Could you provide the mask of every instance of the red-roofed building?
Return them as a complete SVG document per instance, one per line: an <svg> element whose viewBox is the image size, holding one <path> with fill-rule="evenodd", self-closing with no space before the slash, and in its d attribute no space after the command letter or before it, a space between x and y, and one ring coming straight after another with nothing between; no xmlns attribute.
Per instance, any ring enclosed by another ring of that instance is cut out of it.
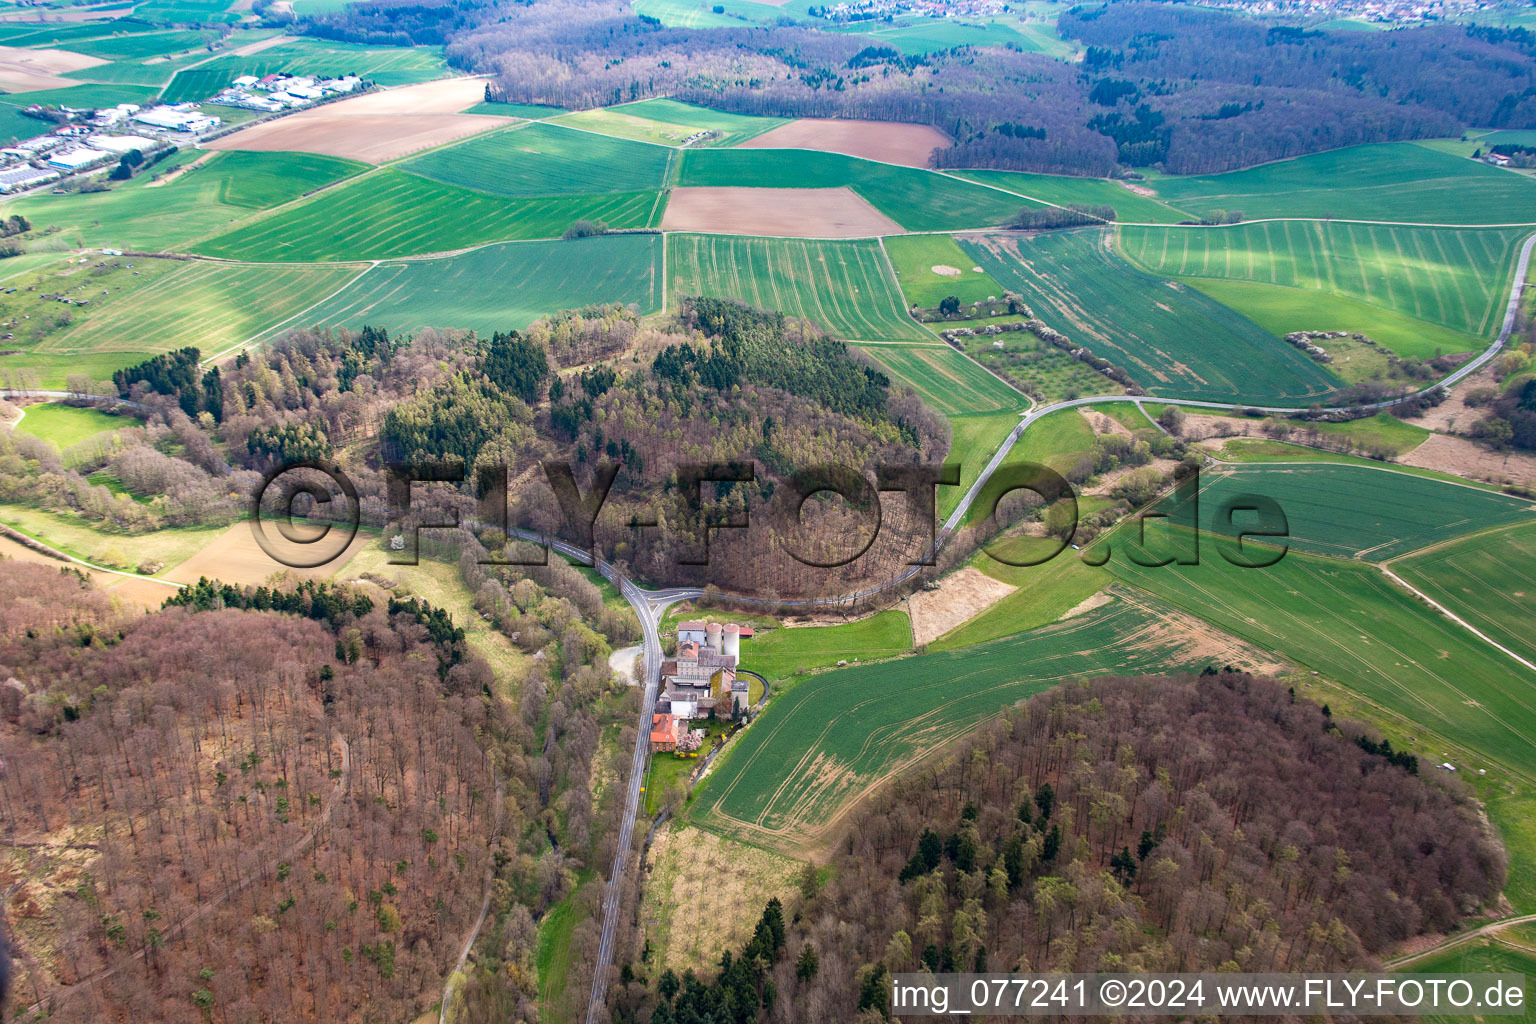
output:
<svg viewBox="0 0 1536 1024"><path fill-rule="evenodd" d="M676 750L678 742L678 720L670 713L658 713L653 715L650 737L650 745L652 752L670 752Z"/></svg>

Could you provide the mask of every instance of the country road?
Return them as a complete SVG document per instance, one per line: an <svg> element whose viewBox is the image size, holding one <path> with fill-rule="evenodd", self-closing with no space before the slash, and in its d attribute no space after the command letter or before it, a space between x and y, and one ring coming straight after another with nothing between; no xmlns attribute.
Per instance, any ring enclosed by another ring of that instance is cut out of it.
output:
<svg viewBox="0 0 1536 1024"><path fill-rule="evenodd" d="M644 688L625 806L603 900L603 925L586 1022L601 1024L606 1014L607 973L612 963L624 878L649 750L649 725L659 686L661 655L659 620L668 605L703 595L701 589L684 587L647 592L591 553L563 542L549 540L549 545L566 557L593 567L617 586L640 620L644 637ZM1082 397L1027 409L939 530L928 554L937 554L955 534L984 488L1029 427L1048 415L1065 409L1120 402L1140 404L1146 401L1188 408L1230 410L1235 403L1124 395ZM1417 394L1458 383L1492 360L1504 347L1512 333L1536 238L1536 234L1526 238L1519 255L1502 325L1497 337L1480 355ZM777 605L800 608L834 606L871 597L907 583L922 571L923 566L910 566L883 583L838 597L776 601ZM33 390L19 393L0 389L0 397L74 398L68 392ZM1324 411L1379 411L1400 403L1403 398L1351 407L1319 407ZM1268 414L1293 414L1313 411L1313 406L1241 406ZM751 594L726 594L733 600L748 604L761 601ZM521 531L514 531L525 539L546 540ZM1500 927L1517 921L1510 919L1487 927Z"/></svg>

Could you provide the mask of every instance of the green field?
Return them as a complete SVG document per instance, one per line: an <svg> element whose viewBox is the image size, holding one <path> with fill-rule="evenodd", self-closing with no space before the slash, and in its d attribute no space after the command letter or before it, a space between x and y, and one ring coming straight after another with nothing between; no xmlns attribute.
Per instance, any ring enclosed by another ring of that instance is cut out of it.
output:
<svg viewBox="0 0 1536 1024"><path fill-rule="evenodd" d="M1473 536L1394 562L1392 568L1397 574L1498 642L1530 661L1536 662L1536 639L1529 630L1536 614L1536 526L1522 526Z"/></svg>
<svg viewBox="0 0 1536 1024"><path fill-rule="evenodd" d="M906 346L881 344L864 346L862 350L883 364L893 376L912 387L929 407L947 416L1007 412L1013 420L1028 404L1028 400L949 346L921 345Z"/></svg>
<svg viewBox="0 0 1536 1024"><path fill-rule="evenodd" d="M1214 210L1241 211L1248 220L1270 217L1343 218L1437 224L1482 224L1536 222L1536 182L1511 171L1441 152L1429 147L1406 142L1349 147L1216 175L1150 177L1146 183L1169 205L1203 214Z"/></svg>
<svg viewBox="0 0 1536 1024"><path fill-rule="evenodd" d="M673 153L666 148L536 122L484 135L404 161L399 168L444 183L504 196L588 195L661 189Z"/></svg>
<svg viewBox="0 0 1536 1024"><path fill-rule="evenodd" d="M815 676L771 701L759 719L733 742L733 747L697 793L689 815L696 822L715 831L769 845L797 845L815 836L836 814L870 787L963 734L981 720L1063 679L1105 672L1163 671L1195 666L1197 655L1190 645L1160 630L1160 611L1140 602L1120 601L1089 614L1009 639L958 651L919 655L884 664L851 667Z"/></svg>
<svg viewBox="0 0 1536 1024"><path fill-rule="evenodd" d="M1499 328L1519 247L1528 231L1521 229L1437 229L1376 225L1275 222L1208 229L1169 229L1125 227L1118 230L1122 249L1131 260L1153 273L1171 277L1230 279L1323 293L1319 314L1332 316L1347 312L1327 303L1326 296L1342 295L1473 336L1490 338ZM1241 291L1224 291L1241 308L1253 308L1259 317L1289 316L1302 311L1313 296L1291 298L1288 306L1270 291L1255 291L1250 298ZM1401 330L1393 337L1405 347L1404 355L1429 355L1435 345L1429 341L1413 342L1412 324L1386 323ZM1439 345L1454 343L1439 334ZM1298 326L1289 329L1334 329Z"/></svg>
<svg viewBox="0 0 1536 1024"><path fill-rule="evenodd" d="M731 146L747 140L788 122L780 118L748 116L713 110L664 98L658 98L567 114L553 118L553 122L621 138L675 147L701 130L714 132L713 137L691 144L700 147Z"/></svg>
<svg viewBox="0 0 1536 1024"><path fill-rule="evenodd" d="M195 31L167 31L118 36L106 36L69 42L68 47L72 51L108 60L141 59L156 56L205 49L205 34Z"/></svg>
<svg viewBox="0 0 1536 1024"><path fill-rule="evenodd" d="M781 628L762 631L743 648L742 666L765 676L775 688L776 698L784 692L786 681L819 669L834 667L839 660L884 660L912 651L912 633L908 617L904 611L887 610L864 619L832 626Z"/></svg>
<svg viewBox="0 0 1536 1024"><path fill-rule="evenodd" d="M905 298L910 305L934 309L946 296L956 296L964 304L1002 297L1002 288L986 274L975 269L970 257L950 237L942 235L891 236L883 241ZM956 274L934 272L936 266L960 272Z"/></svg>
<svg viewBox="0 0 1536 1024"><path fill-rule="evenodd" d="M236 75L246 74L263 75L271 73L302 74L330 77L354 74L383 86L413 84L442 77L450 71L438 47L373 46L303 37L261 50L247 56L230 55L219 57L203 66L211 70L229 71Z"/></svg>
<svg viewBox="0 0 1536 1024"><path fill-rule="evenodd" d="M43 271L38 277L57 292L91 299L86 309L52 303L69 320L29 345L24 334L8 344L22 344L23 355L7 357L5 366L35 369L44 384L60 384L69 373L88 372L98 379L109 377L111 370L138 362L146 355L191 345L208 354L238 343L301 312L341 286L359 271L354 267L287 267L144 259L130 261L134 266L98 276L94 269L65 264L61 271ZM0 308L13 308L15 296L4 296Z"/></svg>
<svg viewBox="0 0 1536 1024"><path fill-rule="evenodd" d="M429 327L472 329L485 336L500 331L523 328L536 319L562 309L604 302L635 304L643 314L657 311L660 305L659 264L662 238L653 234L631 234L552 242L516 242L491 245L449 258L382 263L304 317L304 324L357 327L365 323L388 327L393 334ZM516 287L487 287L487 282L516 282Z"/></svg>
<svg viewBox="0 0 1536 1024"><path fill-rule="evenodd" d="M91 407L77 407L51 402L26 407L23 420L16 428L16 432L40 438L52 442L61 451L101 433L141 425L141 421L131 417L112 415Z"/></svg>
<svg viewBox="0 0 1536 1024"><path fill-rule="evenodd" d="M909 231L945 231L999 225L1011 219L1028 201L999 191L926 170L883 164L838 154L788 149L692 149L684 150L679 185L779 188L831 188L848 186Z"/></svg>
<svg viewBox="0 0 1536 1024"><path fill-rule="evenodd" d="M877 241L826 241L684 234L671 234L667 241L668 292L674 305L680 297L699 294L737 299L762 309L776 310L817 323L823 330L847 340L932 340L932 336L907 316Z"/></svg>
<svg viewBox="0 0 1536 1024"><path fill-rule="evenodd" d="M218 232L258 211L299 198L304 193L363 170L365 165L332 157L297 153L228 152L211 154L185 148L156 167L154 173L162 174L205 158L203 162L162 185L154 184L151 174L143 174L107 192L63 196L43 195L27 197L0 205L0 214L22 213L38 226L57 225L63 229L59 236L72 246L100 246L153 251L175 250L194 238Z"/></svg>
<svg viewBox="0 0 1536 1024"><path fill-rule="evenodd" d="M1151 197L1137 194L1122 184L1111 180L983 169L951 171L962 178L1007 190L1022 197L1060 206L1083 204L1093 206L1108 205L1114 208L1119 221L1174 224L1192 219L1192 215Z"/></svg>
<svg viewBox="0 0 1536 1024"><path fill-rule="evenodd" d="M194 68L178 72L160 98L163 103L200 102L213 96L228 86L235 76L232 71L206 68Z"/></svg>
<svg viewBox="0 0 1536 1024"><path fill-rule="evenodd" d="M1106 243L1113 236L1098 228L1077 231L1044 233L1017 239L1017 255L1010 250L1014 238L962 243L965 250L1004 287L1020 294L1042 320L1092 352L1124 368L1149 394L1195 399L1304 406L1327 397L1338 386L1338 380L1298 350L1278 340L1254 323L1195 291L1140 271L1119 258Z"/></svg>
<svg viewBox="0 0 1536 1024"><path fill-rule="evenodd" d="M1274 566L1258 569L1236 567L1217 554L1207 536L1198 566L1141 567L1119 552L1108 562L1111 574L1259 646L1322 674L1374 707L1382 708L1460 745L1512 767L1529 765L1536 748L1536 715L1525 670L1395 585L1375 566L1292 552ZM1147 528L1153 554L1164 551L1160 530Z"/></svg>
<svg viewBox="0 0 1536 1024"><path fill-rule="evenodd" d="M308 201L192 246L194 252L250 260L355 260L454 251L494 241L556 237L579 219L601 220L615 228L645 227L659 206L656 193L528 199L494 197L390 169L382 169L338 188L327 190Z"/></svg>
<svg viewBox="0 0 1536 1024"><path fill-rule="evenodd" d="M1273 499L1287 518L1288 536L1285 541L1293 550L1379 562L1468 533L1519 522L1536 522L1536 502L1497 493L1369 467L1323 463L1299 466L1266 466L1257 464L1202 472L1200 502L1203 525L1214 533L1228 532L1220 516L1224 504L1251 495ZM1237 527L1253 521L1239 514Z"/></svg>
<svg viewBox="0 0 1536 1024"><path fill-rule="evenodd" d="M1516 941L1507 942L1496 939L1472 939L1452 949L1426 957L1403 969L1406 975L1490 974L1525 975L1526 1006L1536 992L1536 951L1527 945L1519 944L1515 936L1517 929L1511 929L1501 934ZM1487 1021L1491 1015L1447 1015L1427 1014L1416 1018L1426 1024L1470 1024L1475 1021ZM1518 1013L1508 1019L1518 1019Z"/></svg>

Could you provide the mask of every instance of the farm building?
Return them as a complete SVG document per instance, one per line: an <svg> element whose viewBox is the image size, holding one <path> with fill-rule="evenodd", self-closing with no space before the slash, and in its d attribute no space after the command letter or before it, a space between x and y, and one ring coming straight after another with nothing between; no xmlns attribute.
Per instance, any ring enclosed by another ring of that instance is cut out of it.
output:
<svg viewBox="0 0 1536 1024"><path fill-rule="evenodd" d="M85 148L77 148L64 151L53 155L48 162L50 166L67 171L74 171L91 165L105 158L110 154L101 151Z"/></svg>
<svg viewBox="0 0 1536 1024"><path fill-rule="evenodd" d="M747 680L738 678L737 668L740 657L740 638L753 636L751 627L688 620L679 625L679 642L676 657L664 661L662 667L663 690L662 699L666 701L672 714L685 721L722 712L738 717L749 705Z"/></svg>

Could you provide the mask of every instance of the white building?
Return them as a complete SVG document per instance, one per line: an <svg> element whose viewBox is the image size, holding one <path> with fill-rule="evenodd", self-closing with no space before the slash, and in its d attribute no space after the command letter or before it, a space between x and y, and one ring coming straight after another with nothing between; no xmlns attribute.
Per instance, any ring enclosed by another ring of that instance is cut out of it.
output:
<svg viewBox="0 0 1536 1024"><path fill-rule="evenodd" d="M195 109L179 109L171 107L156 107L136 114L134 120L139 123L162 129L189 132L200 132L216 126L222 122L220 118L208 116Z"/></svg>
<svg viewBox="0 0 1536 1024"><path fill-rule="evenodd" d="M151 139L135 135L108 136L104 135L93 135L86 140L88 144L98 149L112 153L121 154L137 149L146 153L158 147L159 143Z"/></svg>
<svg viewBox="0 0 1536 1024"><path fill-rule="evenodd" d="M234 78L231 85L240 88L248 88L256 85L259 80L256 76L248 75L245 75Z"/></svg>
<svg viewBox="0 0 1536 1024"><path fill-rule="evenodd" d="M102 151L86 148L79 148L61 152L54 155L48 161L49 165L66 171L74 171L102 160L110 155Z"/></svg>

